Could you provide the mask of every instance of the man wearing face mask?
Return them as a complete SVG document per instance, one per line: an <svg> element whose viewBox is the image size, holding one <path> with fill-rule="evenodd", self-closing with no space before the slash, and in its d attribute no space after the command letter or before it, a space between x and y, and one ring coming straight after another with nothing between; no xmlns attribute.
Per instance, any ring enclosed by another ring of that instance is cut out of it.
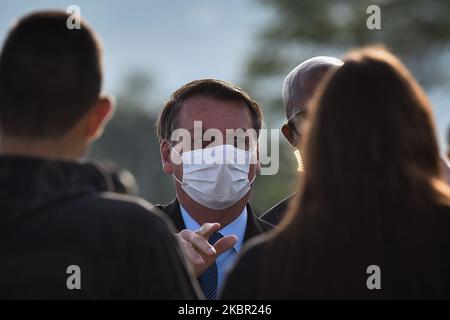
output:
<svg viewBox="0 0 450 320"><path fill-rule="evenodd" d="M195 271L202 289L207 299L215 299L223 283L227 271L234 261L244 242L271 229L272 225L257 218L248 202L252 185L259 168L257 142L251 143L241 146L227 139L230 130L253 131L259 133L263 120L260 106L241 89L227 82L210 79L192 81L174 92L163 108L156 125L160 143L160 150L164 172L172 176L176 191L176 199L166 206L159 206L173 222L179 232L178 236ZM207 138L206 134L212 130L221 135L224 140ZM175 134L179 132L184 133L181 143ZM207 161L208 158L221 161Z"/></svg>
<svg viewBox="0 0 450 320"><path fill-rule="evenodd" d="M294 153L298 163L298 171L301 175L304 169L301 155L302 142L301 139L303 130L308 111L308 105L316 90L320 82L329 70L337 68L344 63L340 60L332 57L318 56L305 61L292 70L287 76L284 81L282 91L282 99L287 119L282 128L282 133L291 145L295 149ZM262 219L276 226L283 218L288 210L290 200L295 195L291 195L277 204L272 208L261 216Z"/></svg>

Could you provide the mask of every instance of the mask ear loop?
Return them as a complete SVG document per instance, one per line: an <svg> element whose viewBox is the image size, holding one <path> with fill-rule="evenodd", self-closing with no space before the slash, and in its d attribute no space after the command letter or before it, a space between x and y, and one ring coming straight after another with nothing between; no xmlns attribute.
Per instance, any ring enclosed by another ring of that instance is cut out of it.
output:
<svg viewBox="0 0 450 320"><path fill-rule="evenodd" d="M182 160L182 156L169 141L167 141L169 145L173 152L174 151Z"/></svg>
<svg viewBox="0 0 450 320"><path fill-rule="evenodd" d="M182 161L182 155L176 150L172 144L168 141L168 143L170 146L171 150L175 152L180 158ZM181 185L183 185L183 183L173 174L175 173L172 173L172 177Z"/></svg>
<svg viewBox="0 0 450 320"><path fill-rule="evenodd" d="M258 147L257 143L253 149L254 150L249 151L250 163L251 166L254 156L257 160L257 153ZM251 181L250 180L249 185L252 185L256 178L257 174L255 171L255 174Z"/></svg>
<svg viewBox="0 0 450 320"><path fill-rule="evenodd" d="M181 185L183 185L183 183L173 174L175 173L172 173L172 177Z"/></svg>
<svg viewBox="0 0 450 320"><path fill-rule="evenodd" d="M256 153L258 149L258 145L256 144L254 148L250 151L247 151L249 155L249 159L250 161L249 165L253 164L252 162L254 157L257 157ZM252 185L256 178L257 174L255 173L254 177L252 179L249 183L249 185Z"/></svg>
<svg viewBox="0 0 450 320"><path fill-rule="evenodd" d="M253 178L249 183L249 185L252 185L256 178L257 175L256 172Z"/></svg>

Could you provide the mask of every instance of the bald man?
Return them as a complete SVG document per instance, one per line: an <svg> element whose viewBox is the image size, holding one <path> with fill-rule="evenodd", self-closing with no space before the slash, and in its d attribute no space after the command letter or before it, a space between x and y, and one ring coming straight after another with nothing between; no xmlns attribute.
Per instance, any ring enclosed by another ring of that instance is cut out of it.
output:
<svg viewBox="0 0 450 320"><path fill-rule="evenodd" d="M301 159L302 139L304 128L304 123L308 113L309 104L312 97L319 84L329 70L338 68L344 63L340 60L332 57L318 56L305 61L292 70L287 76L284 81L282 91L282 99L287 119L282 127L282 133L295 150L294 153L298 162L298 171L300 175L303 170L303 164ZM274 225L278 224L285 215L288 209L288 205L293 196L293 194L277 204L263 215L262 219Z"/></svg>

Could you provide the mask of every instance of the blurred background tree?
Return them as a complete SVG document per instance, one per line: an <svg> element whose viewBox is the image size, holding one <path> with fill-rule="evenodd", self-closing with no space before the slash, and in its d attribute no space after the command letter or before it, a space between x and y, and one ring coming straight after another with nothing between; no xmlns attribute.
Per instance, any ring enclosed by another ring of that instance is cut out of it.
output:
<svg viewBox="0 0 450 320"><path fill-rule="evenodd" d="M271 20L261 32L253 53L248 62L244 86L263 103L268 127L279 128L285 117L281 99L281 87L285 76L297 65L308 58L319 55L328 55L340 57L351 48L367 45L382 44L400 57L425 89L448 89L449 79L448 65L450 37L450 1L446 0L429 1L417 0L376 1L372 0L326 0L302 1L294 0L258 0L264 5L272 9L274 13ZM273 177L259 177L255 192L255 199L260 208L266 209L269 205L288 193L295 178L293 167L293 157L287 143L283 143L280 173ZM381 10L381 30L369 30L365 25L370 14L366 13L368 6L377 4ZM448 119L449 112L448 108L446 114Z"/></svg>
<svg viewBox="0 0 450 320"><path fill-rule="evenodd" d="M241 81L236 81L263 105L267 127L279 129L285 119L280 95L282 82L287 73L305 59L318 55L342 56L349 48L363 45L381 43L400 56L425 89L448 88L448 69L450 30L450 1L446 0L398 0L394 1L356 0L317 0L311 1L289 0L253 0L272 12L271 17L254 41L253 48L249 55L245 72ZM138 70L126 78L117 97L118 111L101 140L95 144L91 156L99 160L110 159L131 171L136 177L142 196L154 203L166 203L175 197L171 178L162 173L159 147L154 128L154 123L166 97L152 98L151 93L154 88L152 78ZM255 182L252 203L258 213L262 213L294 190L296 182L296 163L292 149L280 134L280 172L273 176L259 176ZM366 21L370 14L366 12L368 5L377 4L381 10L381 30L369 30L366 26ZM448 118L448 109L442 113Z"/></svg>

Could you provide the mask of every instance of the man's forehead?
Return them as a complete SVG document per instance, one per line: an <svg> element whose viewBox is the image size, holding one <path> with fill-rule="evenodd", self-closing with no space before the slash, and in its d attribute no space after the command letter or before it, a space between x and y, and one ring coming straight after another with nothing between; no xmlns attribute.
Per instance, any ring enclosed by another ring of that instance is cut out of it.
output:
<svg viewBox="0 0 450 320"><path fill-rule="evenodd" d="M194 130L194 122L201 121L203 130L214 128L223 131L227 129L247 129L253 127L251 113L247 105L243 101L227 100L224 101L212 98L198 96L200 97L193 97L186 100L181 107L177 116L177 125L188 130Z"/></svg>

